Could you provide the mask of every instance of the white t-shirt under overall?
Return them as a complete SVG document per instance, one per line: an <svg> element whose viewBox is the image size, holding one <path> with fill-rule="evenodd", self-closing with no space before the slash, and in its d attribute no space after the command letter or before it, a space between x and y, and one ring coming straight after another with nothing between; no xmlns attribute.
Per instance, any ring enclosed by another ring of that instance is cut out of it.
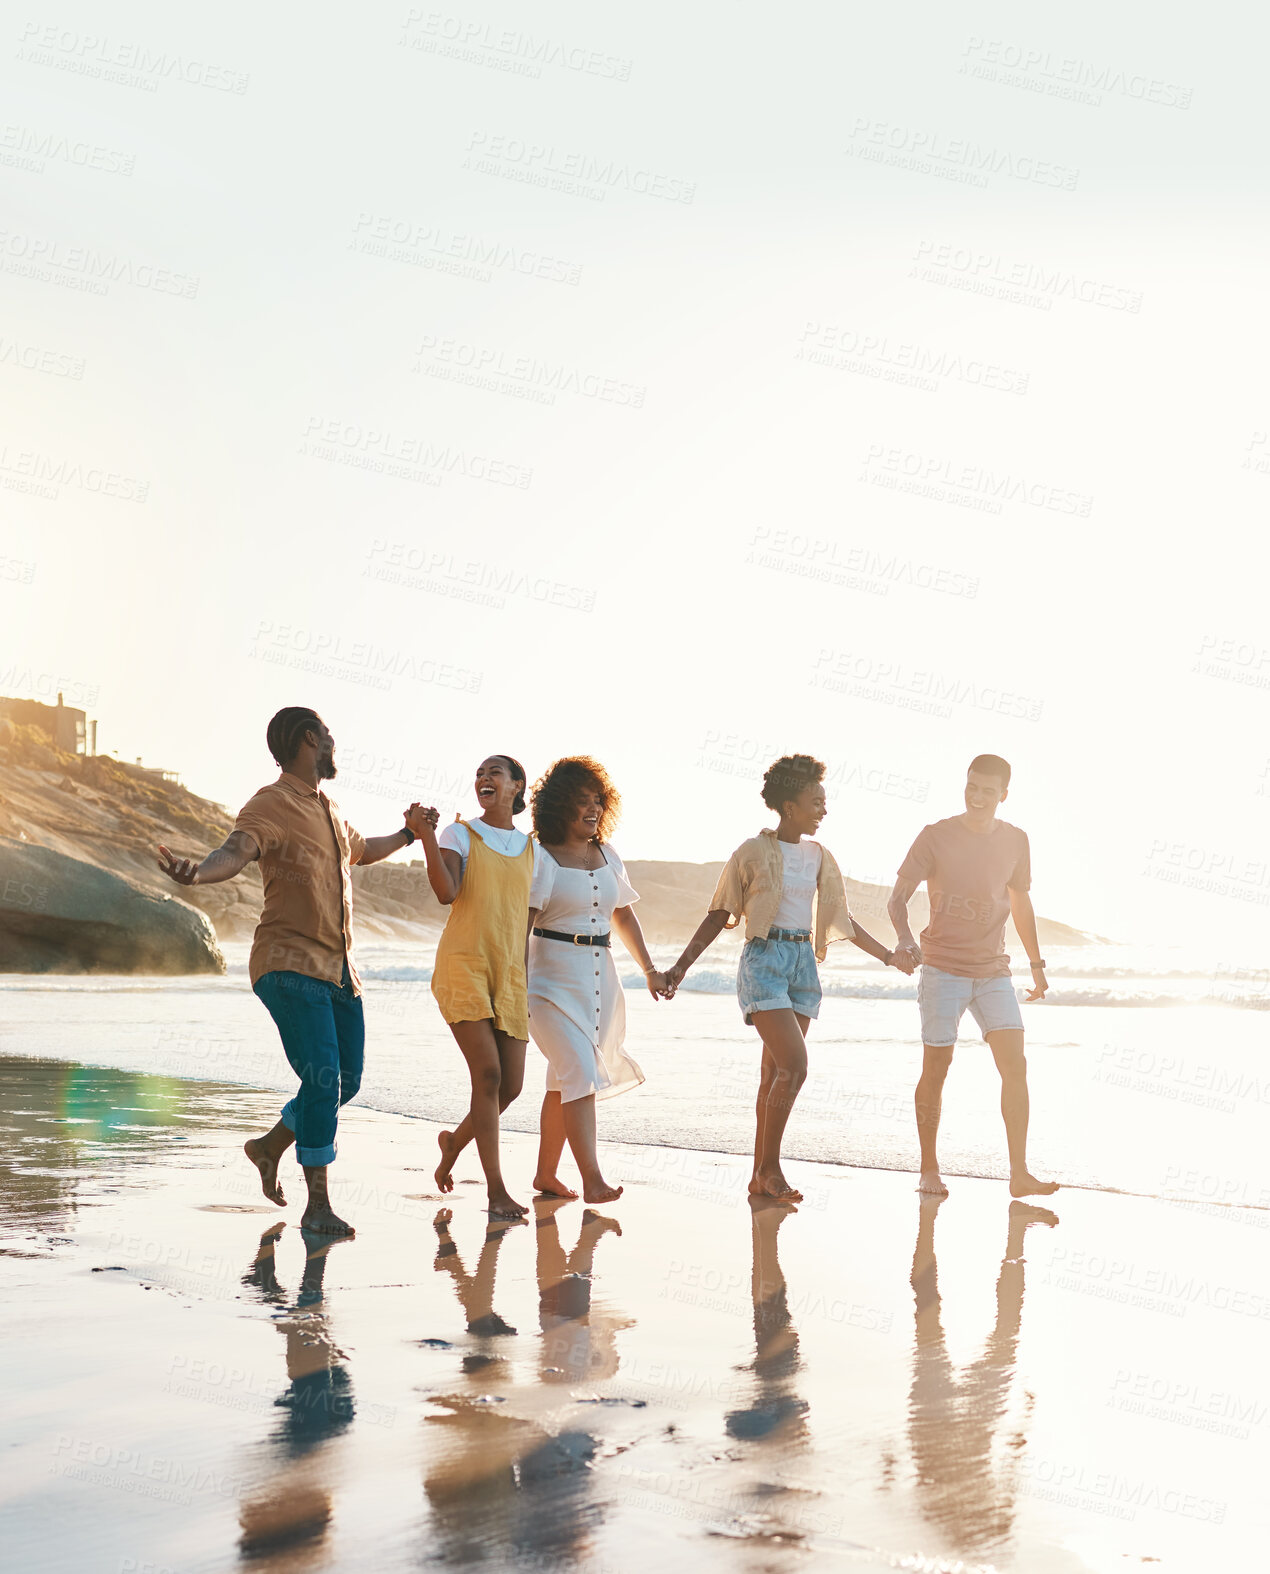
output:
<svg viewBox="0 0 1270 1574"><path fill-rule="evenodd" d="M515 858L523 852L527 838L527 834L517 828L505 829L488 826L479 821L470 822L488 847L503 856ZM460 882L465 871L470 849L470 835L467 825L455 820L443 828L438 837L439 848L457 852L461 860ZM543 855L540 847L535 843L534 854L534 874L538 872Z"/></svg>

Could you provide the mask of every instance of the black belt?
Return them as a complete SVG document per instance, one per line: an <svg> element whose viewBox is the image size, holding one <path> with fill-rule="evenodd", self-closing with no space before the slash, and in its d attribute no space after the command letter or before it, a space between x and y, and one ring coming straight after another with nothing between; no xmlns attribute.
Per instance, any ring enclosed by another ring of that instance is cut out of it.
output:
<svg viewBox="0 0 1270 1574"><path fill-rule="evenodd" d="M578 935L538 928L534 928L531 933L537 937L584 946L599 946L607 948L611 947L611 933L599 935Z"/></svg>

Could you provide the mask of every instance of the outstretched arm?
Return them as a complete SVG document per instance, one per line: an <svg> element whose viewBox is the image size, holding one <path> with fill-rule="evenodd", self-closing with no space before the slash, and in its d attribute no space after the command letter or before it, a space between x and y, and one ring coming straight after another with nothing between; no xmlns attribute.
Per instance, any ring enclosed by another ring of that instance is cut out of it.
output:
<svg viewBox="0 0 1270 1574"><path fill-rule="evenodd" d="M417 831L409 835L404 828L387 835L365 839L365 845L357 865L364 867L377 862L412 843L417 837ZM421 808L416 802L403 812L403 816L409 823L410 815Z"/></svg>
<svg viewBox="0 0 1270 1574"><path fill-rule="evenodd" d="M915 893L918 882L901 877L895 881L888 903L887 911L897 937L896 955L910 958L914 966L921 961L920 947L912 934L908 919L908 904Z"/></svg>
<svg viewBox="0 0 1270 1574"><path fill-rule="evenodd" d="M242 831L232 831L221 846L197 863L189 859L178 859L167 847L160 844L158 848L158 867L175 882L184 886L204 885L226 881L236 876L248 863L259 858L259 848L250 835Z"/></svg>
<svg viewBox="0 0 1270 1574"><path fill-rule="evenodd" d="M655 999L660 998L662 993L668 986L668 975L658 972L653 965L648 951L639 920L631 905L613 909L612 926L622 938L624 944L643 972L648 989Z"/></svg>
<svg viewBox="0 0 1270 1574"><path fill-rule="evenodd" d="M713 910L706 915L678 960L666 974L667 983L671 996L675 992L689 968L713 942L727 925L731 915L727 910Z"/></svg>
<svg viewBox="0 0 1270 1574"><path fill-rule="evenodd" d="M1040 965L1040 948L1033 906L1028 892L1008 888L1012 919L1032 965L1033 988L1026 997L1027 1001L1043 1000L1048 988L1044 970Z"/></svg>

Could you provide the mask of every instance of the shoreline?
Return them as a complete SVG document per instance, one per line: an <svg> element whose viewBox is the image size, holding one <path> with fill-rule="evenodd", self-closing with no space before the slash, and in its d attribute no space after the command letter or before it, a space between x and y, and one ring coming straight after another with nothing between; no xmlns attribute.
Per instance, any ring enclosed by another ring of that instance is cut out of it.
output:
<svg viewBox="0 0 1270 1574"><path fill-rule="evenodd" d="M275 1115L274 1098L234 1086L0 1057L9 1153L0 1170L5 1334L23 1356L12 1378L12 1470L0 1489L23 1571L165 1569L177 1574L417 1568L418 1559L512 1569L734 1570L739 1541L770 1570L940 1568L1016 1574L1095 1574L1147 1557L1168 1574L1253 1560L1267 1530L1258 1464L1270 1424L1260 1353L1270 1308L1270 1270L1216 1222L1156 1200L1060 1191L1047 1208L1009 1203L1003 1184L967 1178L939 1205L918 1201L910 1174L790 1161L789 1174L809 1191L802 1209L749 1207L744 1157L604 1142L605 1167L627 1192L612 1205L537 1203L529 1225L489 1226L474 1156L463 1155L450 1197L434 1192L435 1124L348 1105L331 1193L359 1234L334 1245L301 1237L299 1168L284 1166L289 1208L267 1206L238 1143ZM509 1133L507 1173L528 1177L533 1139Z"/></svg>

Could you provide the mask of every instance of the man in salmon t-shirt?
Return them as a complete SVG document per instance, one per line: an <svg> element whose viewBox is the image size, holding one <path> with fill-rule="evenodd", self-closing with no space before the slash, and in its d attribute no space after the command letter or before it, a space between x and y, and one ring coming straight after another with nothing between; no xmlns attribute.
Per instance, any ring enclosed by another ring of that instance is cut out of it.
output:
<svg viewBox="0 0 1270 1574"><path fill-rule="evenodd" d="M950 1066L961 1016L968 1007L990 1048L1002 1081L1002 1110L1009 1152L1011 1196L1050 1195L1058 1185L1038 1180L1027 1169L1026 1148L1029 1111L1023 1022L1004 946L1005 922L1011 915L1031 961L1033 987L1026 1000L1040 1001L1048 990L1029 890L1031 883L1029 841L1024 831L996 818L997 807L1006 799L1011 771L1007 762L996 755L979 755L968 766L964 813L926 826L916 838L898 872L888 906L900 951L922 962L918 993L924 1049L923 1070L914 1095L921 1157L919 1191L941 1196L948 1194L939 1172L936 1149L943 1086ZM908 903L922 882L927 882L931 919L917 944L908 925Z"/></svg>

